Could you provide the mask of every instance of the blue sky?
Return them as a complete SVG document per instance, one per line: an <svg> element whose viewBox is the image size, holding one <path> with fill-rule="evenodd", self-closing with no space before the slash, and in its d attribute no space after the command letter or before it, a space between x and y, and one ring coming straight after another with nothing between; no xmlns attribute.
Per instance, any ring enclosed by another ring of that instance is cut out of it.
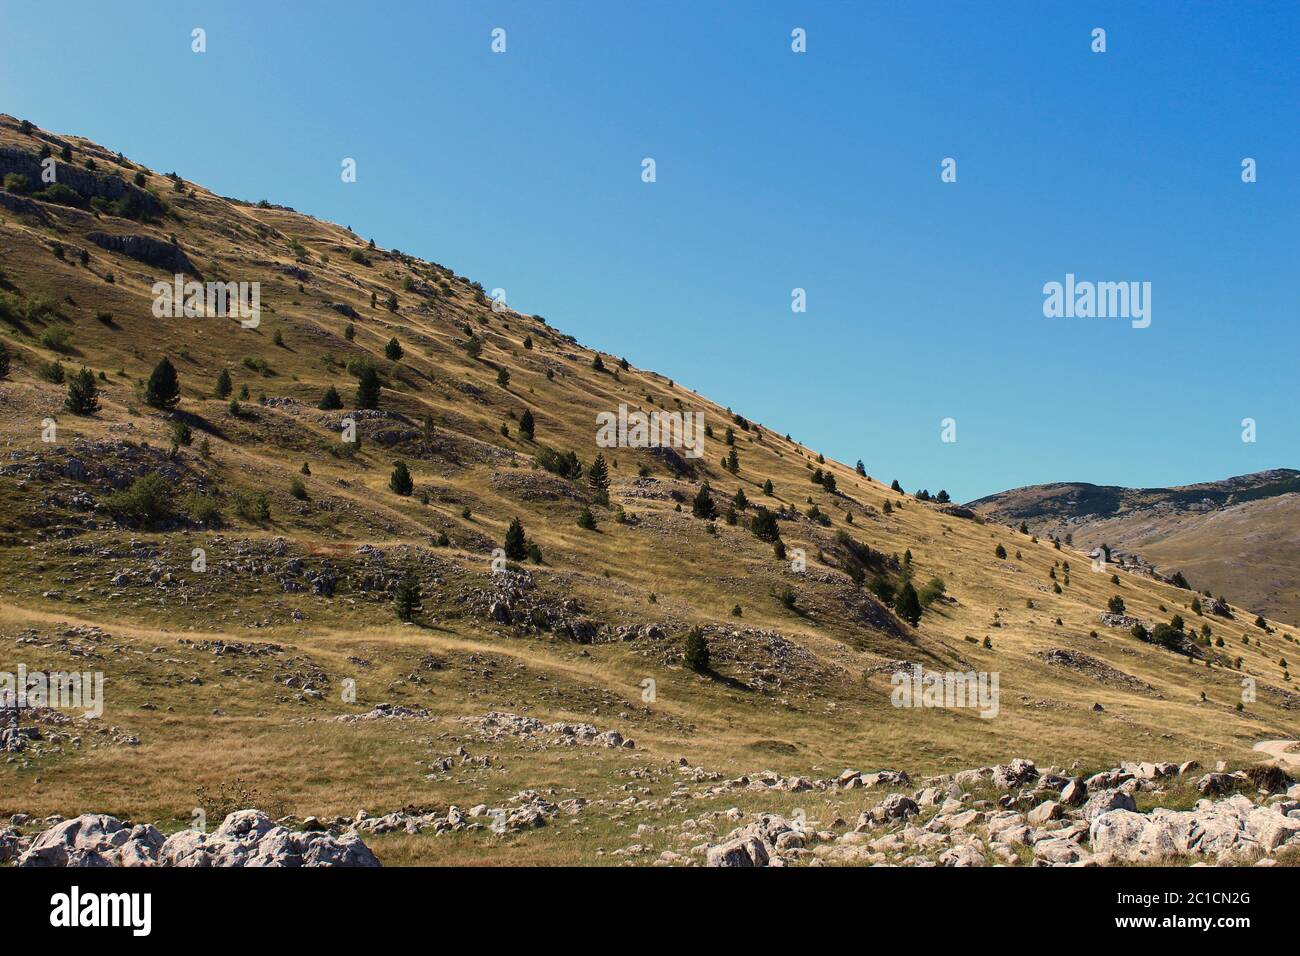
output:
<svg viewBox="0 0 1300 956"><path fill-rule="evenodd" d="M156 169L177 171L225 195L281 202L455 269L582 340L664 374L840 460L863 460L872 475L969 499L1013 486L1061 479L1144 486L1186 483L1300 463L1296 378L1300 309L1300 3L694 3L168 2L32 4L1 0L0 109L55 131L85 135ZM1126 319L1044 318L1042 285L1070 272L1084 280L1152 282L1152 326L1137 330ZM341 158L357 159L358 183L340 182ZM190 52L192 28L206 29L208 53ZM1257 159L1258 182L1241 183L1242 158ZM807 289L808 312L791 313L792 288ZM939 181L943 158L957 159L957 183ZM956 418L957 442L940 442L940 421ZM807 30L807 53L790 51L792 28ZM1106 29L1107 52L1090 52L1092 28ZM1257 443L1240 441L1244 417L1258 421ZM490 52L493 28L506 29L507 53ZM657 182L641 182L642 158L656 159Z"/></svg>

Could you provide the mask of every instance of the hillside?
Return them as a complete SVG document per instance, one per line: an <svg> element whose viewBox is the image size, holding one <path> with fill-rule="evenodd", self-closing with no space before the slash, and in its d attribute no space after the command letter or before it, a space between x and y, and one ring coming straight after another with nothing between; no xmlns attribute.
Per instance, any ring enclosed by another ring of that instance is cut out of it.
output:
<svg viewBox="0 0 1300 956"><path fill-rule="evenodd" d="M1105 545L1129 560L1143 560L1166 578L1180 571L1194 587L1229 597L1254 613L1293 622L1300 619L1300 472L1290 469L1274 469L1265 472L1180 487L1136 489L1080 483L1061 483L1022 487L971 502L969 507L997 522L1018 527L1023 522L1039 536L1069 538L1074 547L1088 550Z"/></svg>
<svg viewBox="0 0 1300 956"><path fill-rule="evenodd" d="M899 768L916 779L1024 757L1075 775L1138 760L1256 765L1255 742L1298 736L1300 687L1288 669L1296 640L1285 627L1259 628L1241 607L1197 617L1191 591L1112 566L1093 574L1081 541L1065 547L896 490L652 371L585 347L541 316L496 310L471 278L286 208L219 197L180 175L169 177L76 136L54 135L0 115L0 336L13 360L0 386L0 668L103 670L107 693L102 721L86 731L46 714L45 737L0 767L0 815L105 812L182 827L196 806L323 816L505 804L524 821L506 837L462 830L443 840L396 831L372 843L386 862L652 862L701 813L805 812L825 825L870 806L868 789L769 785L795 777L831 781L845 769ZM620 408L704 414L704 454L596 445L596 417ZM999 712L892 706L891 674L912 668L999 674ZM260 323L213 317L156 318L154 283L192 280L260 283ZM1187 633L1174 650L1132 637L1129 621L1101 618L1114 596L1150 628L1181 613ZM175 411L149 405L151 376L166 357L181 386ZM85 366L98 390L99 409L79 415L65 406L71 380ZM494 571L493 556L517 516L533 553ZM408 573L421 592L413 622L398 621L394 598ZM707 638L710 665L695 673L682 660L693 627ZM47 146L63 189L45 189L31 176ZM358 383L372 372L382 381L376 408L357 410ZM587 477L598 452L609 462L608 505ZM929 602L913 627L899 598L911 583ZM719 517L692 514L706 480ZM392 477L397 460L410 470L410 494ZM1258 697L1241 707L1243 677L1255 679ZM332 386L343 407L319 408ZM554 824L534 830L528 807ZM709 341L724 362L727 341Z"/></svg>

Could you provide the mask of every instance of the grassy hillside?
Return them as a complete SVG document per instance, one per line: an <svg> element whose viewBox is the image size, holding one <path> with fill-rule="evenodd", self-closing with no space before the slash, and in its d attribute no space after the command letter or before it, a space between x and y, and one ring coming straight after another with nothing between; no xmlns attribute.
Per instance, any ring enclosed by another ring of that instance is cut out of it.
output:
<svg viewBox="0 0 1300 956"><path fill-rule="evenodd" d="M1300 619L1300 473L1290 469L1279 469L1220 481L1173 488L1133 489L1077 483L1063 483L1019 488L970 503L970 507L994 521L1019 526L1023 521L1039 536L1070 538L1075 547L1089 549L1101 546L1138 555L1166 578L1180 571L1194 587L1229 597L1253 613L1292 622Z"/></svg>
<svg viewBox="0 0 1300 956"><path fill-rule="evenodd" d="M72 196L14 180L0 198L1 337L13 359L0 388L0 667L104 670L108 733L87 732L0 766L0 814L100 811L177 823L243 788L283 812L321 815L503 800L525 788L594 802L563 825L490 844L480 836L388 838L385 861L596 862L642 824L734 805L771 810L774 797L741 792L694 802L672 795L685 773L733 775L765 769L825 778L849 768L901 767L916 777L1024 756L1060 766L1107 767L1120 760L1254 761L1253 742L1297 735L1300 689L1284 662L1300 651L1286 628L1256 628L1252 615L1197 617L1192 592L1110 567L1094 574L1085 555L905 494L772 430L628 360L589 351L543 317L495 310L472 279L289 209L224 199L75 137L46 133L0 116L0 165L12 173L48 147ZM654 450L595 447L596 414L629 408L703 413L712 435L690 470ZM262 314L256 329L229 318L154 318L154 282L172 282L179 251L193 279L260 282ZM1000 713L892 707L890 673L915 661L927 669L998 672ZM635 739L636 749L571 746L512 736L489 739L464 720L494 711L589 723ZM1190 632L1209 622L1213 639L1180 655L1098 622L1114 596L1149 626L1181 613ZM547 448L609 462L609 505L601 504L585 475L571 479L538 466ZM913 628L876 594L936 580L944 586ZM541 555L494 574L492 556L516 516ZM163 357L174 363L181 389L175 413L149 406L146 382ZM65 409L68 378L85 366L101 393L93 415ZM164 481L153 514L135 518L121 493L150 473ZM396 619L393 594L407 570L418 580L424 608L410 624ZM357 375L368 362L383 381L378 411L355 412ZM706 632L712 668L699 674L683 666L683 643L693 626ZM776 513L785 559L749 528L759 505ZM382 702L428 712L413 719L338 721ZM720 518L695 518L691 503L707 480ZM414 493L394 494L389 480L396 460L409 466ZM1258 679L1258 699L1238 711L1243 675ZM359 444L340 441L340 421L355 414ZM317 408L332 385L344 408ZM525 410L536 422L532 439L520 432ZM234 394L214 393L225 369ZM726 517L739 490L750 504ZM637 796L642 816L619 808Z"/></svg>

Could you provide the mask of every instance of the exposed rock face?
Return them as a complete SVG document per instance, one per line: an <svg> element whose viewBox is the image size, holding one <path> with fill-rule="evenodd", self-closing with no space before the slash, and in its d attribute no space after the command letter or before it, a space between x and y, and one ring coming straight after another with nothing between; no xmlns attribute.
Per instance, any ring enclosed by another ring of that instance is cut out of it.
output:
<svg viewBox="0 0 1300 956"><path fill-rule="evenodd" d="M162 834L154 827L147 825L131 827L108 815L85 814L58 824L38 835L27 850L18 859L18 865L24 867L49 867L56 866L101 867L153 865L164 842Z"/></svg>
<svg viewBox="0 0 1300 956"><path fill-rule="evenodd" d="M38 202L4 190L0 190L0 207L16 215L24 215L31 216L44 225L49 224L49 219L42 204Z"/></svg>
<svg viewBox="0 0 1300 956"><path fill-rule="evenodd" d="M694 476L695 470L694 465L680 454L676 449L666 446L658 446L647 449L648 453L652 456L660 459L672 472L676 476L680 478L690 478Z"/></svg>
<svg viewBox="0 0 1300 956"><path fill-rule="evenodd" d="M102 248L116 252L155 267L175 273L198 275L197 271L183 251L175 244L143 235L112 235L99 232L87 233L86 238Z"/></svg>
<svg viewBox="0 0 1300 956"><path fill-rule="evenodd" d="M166 209L155 196L115 175L92 171L56 160L55 167L56 181L87 198L98 197L111 201L129 198L135 207L154 217L160 216ZM25 175L35 191L43 188L39 155L16 148L0 147L0 178L11 172Z"/></svg>
<svg viewBox="0 0 1300 956"><path fill-rule="evenodd" d="M355 832L350 831L336 837L324 831L293 832L276 824L260 810L245 810L230 814L212 835L192 830L183 830L166 839L153 825L130 826L111 816L90 813L61 823L38 835L18 859L19 867L79 866L100 867L127 866L214 866L223 867L380 866L378 860ZM0 832L0 861L4 860L5 847L13 843Z"/></svg>
<svg viewBox="0 0 1300 956"><path fill-rule="evenodd" d="M937 509L942 513L955 517L966 519L975 519L976 513L972 510L963 506L948 504Z"/></svg>
<svg viewBox="0 0 1300 956"><path fill-rule="evenodd" d="M1146 815L1120 809L1104 813L1091 821L1090 842L1094 853L1112 862L1157 862L1181 855L1214 854L1221 862L1246 863L1275 850L1300 832L1300 821L1271 806L1256 806L1248 797L1237 795L1221 801L1201 800L1192 811L1175 811L1159 808Z"/></svg>
<svg viewBox="0 0 1300 956"><path fill-rule="evenodd" d="M1229 607L1222 599L1215 597L1208 597L1203 602L1203 609L1208 613L1228 618L1232 618L1233 616Z"/></svg>
<svg viewBox="0 0 1300 956"><path fill-rule="evenodd" d="M273 867L358 866L375 867L381 864L355 832L347 832L337 838L323 831L292 832L276 824L264 813L253 809L231 813L214 833L207 835L191 830L181 831L168 839L159 853L158 863L165 866Z"/></svg>

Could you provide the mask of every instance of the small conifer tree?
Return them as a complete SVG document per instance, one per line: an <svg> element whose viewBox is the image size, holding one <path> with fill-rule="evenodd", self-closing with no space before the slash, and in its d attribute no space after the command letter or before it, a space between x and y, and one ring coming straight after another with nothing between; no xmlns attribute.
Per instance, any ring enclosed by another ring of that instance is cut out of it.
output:
<svg viewBox="0 0 1300 956"><path fill-rule="evenodd" d="M173 409L179 400L180 390L178 378L174 367L168 358L164 357L153 370L146 385L144 398L146 403L154 407L166 410Z"/></svg>
<svg viewBox="0 0 1300 956"><path fill-rule="evenodd" d="M413 480L406 464L402 461L397 461L390 477L389 486L392 491L401 496L410 496L413 490Z"/></svg>

